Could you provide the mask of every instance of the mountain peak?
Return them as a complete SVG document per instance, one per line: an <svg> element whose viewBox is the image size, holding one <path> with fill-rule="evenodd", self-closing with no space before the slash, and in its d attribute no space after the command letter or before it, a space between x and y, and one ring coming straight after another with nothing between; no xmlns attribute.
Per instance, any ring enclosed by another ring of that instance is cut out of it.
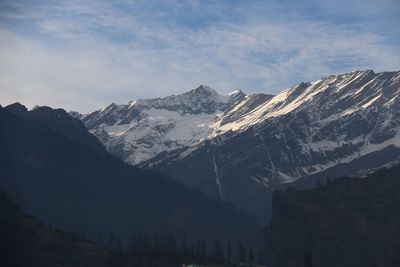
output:
<svg viewBox="0 0 400 267"><path fill-rule="evenodd" d="M9 111L17 115L22 116L26 116L28 109L23 105L18 102L11 104L5 107L4 108L4 109Z"/></svg>
<svg viewBox="0 0 400 267"><path fill-rule="evenodd" d="M232 96L241 94L245 94L244 93L243 91L239 89L236 89L227 94L227 96Z"/></svg>
<svg viewBox="0 0 400 267"><path fill-rule="evenodd" d="M193 89L190 91L188 93L197 95L203 97L212 97L220 95L213 89L208 86L204 85L201 85L194 89ZM185 92L183 95L186 94Z"/></svg>
<svg viewBox="0 0 400 267"><path fill-rule="evenodd" d="M370 73L374 74L376 73L372 70L367 69L365 70L354 70L350 73L367 73L365 74Z"/></svg>
<svg viewBox="0 0 400 267"><path fill-rule="evenodd" d="M115 103L111 103L111 104L105 107L100 111L103 112L107 112L111 110L113 110L119 106Z"/></svg>
<svg viewBox="0 0 400 267"><path fill-rule="evenodd" d="M27 107L18 102L15 102L15 103L8 105L5 107L6 109L18 111L28 111L28 109L26 108Z"/></svg>

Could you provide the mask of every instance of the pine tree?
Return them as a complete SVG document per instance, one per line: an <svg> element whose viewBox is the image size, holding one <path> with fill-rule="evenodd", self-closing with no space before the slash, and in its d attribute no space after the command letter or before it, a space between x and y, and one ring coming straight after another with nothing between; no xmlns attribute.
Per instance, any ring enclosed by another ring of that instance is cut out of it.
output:
<svg viewBox="0 0 400 267"><path fill-rule="evenodd" d="M192 258L196 258L196 249L194 244L192 244L190 250L190 257Z"/></svg>
<svg viewBox="0 0 400 267"><path fill-rule="evenodd" d="M138 248L138 242L137 238L138 239L136 235L132 233L128 244L128 248L130 252L136 252Z"/></svg>
<svg viewBox="0 0 400 267"><path fill-rule="evenodd" d="M206 243L204 239L201 240L200 254L202 259L205 259L207 256L207 250Z"/></svg>
<svg viewBox="0 0 400 267"><path fill-rule="evenodd" d="M223 253L223 249L221 243L218 241L216 241L215 244L213 254L212 256L215 261L218 262L223 262L224 257Z"/></svg>
<svg viewBox="0 0 400 267"><path fill-rule="evenodd" d="M229 263L231 262L232 258L232 250L231 241L229 240L227 247L226 257L226 261Z"/></svg>
<svg viewBox="0 0 400 267"><path fill-rule="evenodd" d="M135 248L135 242L134 238L135 238L133 233L132 233L128 242L128 248L129 252L134 252Z"/></svg>
<svg viewBox="0 0 400 267"><path fill-rule="evenodd" d="M201 243L200 239L197 239L196 244L196 250L195 255L196 253L196 258L200 258L201 256Z"/></svg>
<svg viewBox="0 0 400 267"><path fill-rule="evenodd" d="M258 256L257 261L258 264L262 264L266 261L265 260L264 250L260 248L258 252Z"/></svg>
<svg viewBox="0 0 400 267"><path fill-rule="evenodd" d="M140 250L143 252L145 252L149 250L150 249L150 245L149 240L146 234L144 233L140 233L140 237L139 242Z"/></svg>
<svg viewBox="0 0 400 267"><path fill-rule="evenodd" d="M158 251L160 251L160 241L157 233L154 234L153 246L153 250Z"/></svg>
<svg viewBox="0 0 400 267"><path fill-rule="evenodd" d="M248 262L249 266L252 266L254 262L254 252L252 247L249 247L248 252Z"/></svg>
<svg viewBox="0 0 400 267"><path fill-rule="evenodd" d="M108 244L107 244L110 249L114 249L115 244L114 241L114 236L112 232L110 232L108 238Z"/></svg>
<svg viewBox="0 0 400 267"><path fill-rule="evenodd" d="M115 244L116 242L115 247L116 251L121 252L122 252L122 242L120 238L117 238Z"/></svg>
<svg viewBox="0 0 400 267"><path fill-rule="evenodd" d="M186 236L184 236L181 247L181 252L184 257L186 257L188 254L188 248L186 240Z"/></svg>
<svg viewBox="0 0 400 267"><path fill-rule="evenodd" d="M161 238L161 250L164 252L168 251L167 250L167 239L165 235L162 235Z"/></svg>
<svg viewBox="0 0 400 267"><path fill-rule="evenodd" d="M98 237L98 243L102 246L106 245L104 243L104 241L103 235L101 232Z"/></svg>
<svg viewBox="0 0 400 267"><path fill-rule="evenodd" d="M167 243L166 246L168 252L172 252L172 253L176 252L177 249L176 244L176 240L174 236L173 235L169 235L169 236L166 243Z"/></svg>
<svg viewBox="0 0 400 267"><path fill-rule="evenodd" d="M240 241L238 247L238 262L241 263L246 263L246 249L243 243L241 242L243 241Z"/></svg>
<svg viewBox="0 0 400 267"><path fill-rule="evenodd" d="M304 267L313 267L313 264L312 257L311 253L307 252L306 254L305 252L304 259Z"/></svg>

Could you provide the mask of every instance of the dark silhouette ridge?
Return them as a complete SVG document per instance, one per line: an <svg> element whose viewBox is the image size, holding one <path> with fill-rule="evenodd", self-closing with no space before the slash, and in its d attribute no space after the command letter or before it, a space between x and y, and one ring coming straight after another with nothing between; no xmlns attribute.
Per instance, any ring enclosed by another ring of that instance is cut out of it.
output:
<svg viewBox="0 0 400 267"><path fill-rule="evenodd" d="M55 130L47 124L54 124L52 119L61 111L44 108L39 113L36 108L27 115L25 110L21 114L4 107L0 112L0 190L6 194L25 211L36 216L45 222L56 226L97 240L111 233L126 246L132 233L140 232L149 233L172 234L180 238L184 235L191 241L204 238L210 242L217 240L237 242L242 240L250 244L259 244L261 230L252 218L221 202L209 199L202 194L152 172L144 172L137 168L125 164L110 154L97 150L80 139L59 129ZM83 126L77 119L78 127ZM59 124L64 125L61 118ZM65 116L62 110L60 115Z"/></svg>

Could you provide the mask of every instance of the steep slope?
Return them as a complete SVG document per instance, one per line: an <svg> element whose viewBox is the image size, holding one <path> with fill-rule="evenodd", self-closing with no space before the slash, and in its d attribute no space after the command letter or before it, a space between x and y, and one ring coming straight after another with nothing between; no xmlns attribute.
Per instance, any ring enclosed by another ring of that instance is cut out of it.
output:
<svg viewBox="0 0 400 267"><path fill-rule="evenodd" d="M178 116L172 119L169 114L170 106L166 104L166 100L144 100L161 104L141 109L135 123L118 125L126 117L122 112L118 120L106 124L97 122L95 127L86 120L89 114L82 119L86 126L107 146L108 150L131 164L136 164L144 168L155 169L187 185L201 190L212 197L233 203L237 206L252 213L263 222L269 219L265 210L270 210L271 194L274 189L295 182L299 186L315 184L315 180L329 176L358 174L386 165L400 158L400 98L400 72L391 72L356 71L349 73L329 76L310 83L303 83L287 89L275 96L259 94L247 96L238 91L229 96L225 96L225 104L216 105L209 113L192 113ZM177 128L181 134L190 137L170 139L171 135L176 136ZM224 98L211 93L213 104ZM208 97L201 96L199 100L209 101ZM117 108L125 110L124 105ZM102 118L107 117L94 112ZM131 151L140 151L139 155ZM186 94L193 94L194 90Z"/></svg>
<svg viewBox="0 0 400 267"><path fill-rule="evenodd" d="M309 266L319 266L323 267L336 266L387 266L400 266L400 165L386 170L381 170L365 178L341 178L313 190L305 191L289 190L284 193L278 191L274 195L272 220L268 237L269 243L268 249L270 266L274 267ZM312 261L314 265L302 265L307 261Z"/></svg>
<svg viewBox="0 0 400 267"><path fill-rule="evenodd" d="M229 201L253 214L265 222L269 217L265 210L270 210L271 194L274 189L296 181L298 185L309 182L307 177L312 176L315 185L315 180L322 177L354 174L383 166L400 159L400 115L400 72L375 73L371 71L364 71L335 76L330 76L308 84L304 83L283 92L246 113L238 119L218 126L224 133L193 147L161 154L140 165L146 168L154 168L188 185L201 190L211 196Z"/></svg>
<svg viewBox="0 0 400 267"><path fill-rule="evenodd" d="M36 107L32 110L28 111L26 107L19 103L15 103L5 107L4 109L16 115L24 118L30 120L32 120L51 129L53 131L62 134L67 137L74 141L78 142L91 148L97 151L105 153L106 149L98 139L87 131L86 127L77 119L70 116L65 110L61 109L53 109L44 106L40 107Z"/></svg>
<svg viewBox="0 0 400 267"><path fill-rule="evenodd" d="M132 101L125 105L112 104L105 108L87 115L81 115L73 111L71 115L81 119L88 129L101 140L110 152L131 164L136 164L149 159L164 151L169 151L196 144L213 134L213 129L210 125L217 115L230 108L245 98L245 94L238 90L227 96L218 95L216 91L206 86L201 86L184 94L162 98Z"/></svg>
<svg viewBox="0 0 400 267"><path fill-rule="evenodd" d="M67 230L80 233L85 232L90 238L97 239L111 234L125 242L130 238L131 234L137 232L174 234L178 237L185 235L189 239L205 238L209 240L246 240L250 243L257 243L260 228L252 219L238 212L232 207L218 201L211 200L196 191L153 173L142 171L135 167L127 165L107 153L102 153L81 142L76 141L28 116L20 116L4 107L0 112L0 165L0 190L5 193L24 210L48 222ZM58 112L47 108L48 112Z"/></svg>

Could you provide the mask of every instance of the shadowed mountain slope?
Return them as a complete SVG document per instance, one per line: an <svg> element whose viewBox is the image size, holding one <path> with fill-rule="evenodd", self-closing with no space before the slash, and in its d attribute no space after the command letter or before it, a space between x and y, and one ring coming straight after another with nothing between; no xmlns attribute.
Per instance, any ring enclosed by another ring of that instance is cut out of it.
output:
<svg viewBox="0 0 400 267"><path fill-rule="evenodd" d="M146 172L132 166L127 165L109 154L93 149L92 143L70 137L74 134L65 134L60 128L53 130L51 122L48 126L46 119L39 122L29 116L22 116L7 108L1 108L0 113L0 190L6 194L25 211L38 217L46 222L76 233L84 233L89 237L95 239L105 238L111 234L125 244L133 233L141 232L150 233L170 233L180 238L184 236L191 240L205 238L210 241L230 239L235 242L242 240L251 243L258 243L260 228L251 218L237 211L230 205L209 199L202 194L152 172ZM57 110L46 109L46 112L58 114ZM41 118L53 117L54 114L47 114ZM83 128L82 124L76 120L78 127ZM34 109L28 113L35 113ZM71 132L74 128L68 127Z"/></svg>

